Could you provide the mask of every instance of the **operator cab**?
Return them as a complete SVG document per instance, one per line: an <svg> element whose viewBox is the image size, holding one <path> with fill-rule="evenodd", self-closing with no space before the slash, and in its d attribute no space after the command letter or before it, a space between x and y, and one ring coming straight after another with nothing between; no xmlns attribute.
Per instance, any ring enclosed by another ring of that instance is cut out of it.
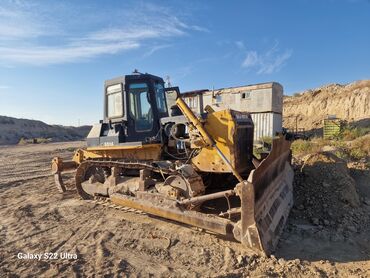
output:
<svg viewBox="0 0 370 278"><path fill-rule="evenodd" d="M161 141L160 134L160 119L169 116L165 93L164 82L162 78L147 73L143 74L135 70L133 74L120 77L105 81L104 88L104 116L102 121L98 124L94 125L87 138L87 144L89 147L96 146L112 146L130 143L142 142L155 143Z"/></svg>

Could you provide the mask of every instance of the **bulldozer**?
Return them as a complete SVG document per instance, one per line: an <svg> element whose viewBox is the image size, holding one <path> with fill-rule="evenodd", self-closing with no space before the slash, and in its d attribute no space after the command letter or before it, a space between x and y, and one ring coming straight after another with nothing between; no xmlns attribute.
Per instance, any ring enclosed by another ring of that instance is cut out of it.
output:
<svg viewBox="0 0 370 278"><path fill-rule="evenodd" d="M215 112L211 107L206 107L206 113L196 115L183 100L178 87L166 87L162 78L147 73L143 74L136 71L131 74L105 81L104 88L104 119L93 126L86 139L86 148L76 150L72 159L68 161L56 156L52 160L52 172L59 192L67 192L61 173L75 170L74 183L68 190L75 190L82 199L89 200L103 198L115 205L135 209L151 215L196 227L228 239L239 241L242 245L267 255L274 252L293 203L293 172L290 162L291 158L290 141L282 136L277 136L273 139L271 153L260 159L253 155L253 122L249 113L227 109Z"/></svg>

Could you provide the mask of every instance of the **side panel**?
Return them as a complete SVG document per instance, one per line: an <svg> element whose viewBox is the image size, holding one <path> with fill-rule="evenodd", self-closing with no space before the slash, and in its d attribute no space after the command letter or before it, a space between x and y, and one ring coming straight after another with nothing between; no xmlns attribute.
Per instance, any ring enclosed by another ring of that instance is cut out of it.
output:
<svg viewBox="0 0 370 278"><path fill-rule="evenodd" d="M277 113L268 112L266 113L251 113L251 116L255 127L254 130L254 139L255 141L260 140L264 137L272 137L276 135L276 133L281 133L282 131L282 115Z"/></svg>
<svg viewBox="0 0 370 278"><path fill-rule="evenodd" d="M113 125L110 129L109 124L105 123L101 123L99 124L95 124L90 131L86 139L86 142L88 147L104 146L115 146L124 143L125 138L124 137L123 125L121 124L117 124Z"/></svg>
<svg viewBox="0 0 370 278"><path fill-rule="evenodd" d="M97 158L112 158L134 160L159 160L161 155L161 151L162 149L160 144L142 144L139 142L130 144L118 146L104 147L92 147L85 150L78 150L75 154L73 160L78 163L82 162L83 160Z"/></svg>
<svg viewBox="0 0 370 278"><path fill-rule="evenodd" d="M101 123L99 124L94 124L92 128L87 136L86 141L88 147L93 146L99 146L100 144L100 137L102 132L103 124Z"/></svg>
<svg viewBox="0 0 370 278"><path fill-rule="evenodd" d="M278 83L274 82L272 88L272 107L271 111L282 114L281 113L283 112L283 93L284 93L282 85Z"/></svg>
<svg viewBox="0 0 370 278"><path fill-rule="evenodd" d="M282 114L273 113L272 115L273 119L273 133L274 137L277 133L282 133L283 130L282 129L283 126L282 125L283 119Z"/></svg>

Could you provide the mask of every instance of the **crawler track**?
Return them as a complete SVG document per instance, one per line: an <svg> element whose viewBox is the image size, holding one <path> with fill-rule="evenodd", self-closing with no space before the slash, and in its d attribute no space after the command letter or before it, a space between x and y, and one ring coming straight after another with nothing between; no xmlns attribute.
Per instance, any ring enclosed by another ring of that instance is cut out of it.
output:
<svg viewBox="0 0 370 278"><path fill-rule="evenodd" d="M180 174L179 171L169 168L170 164L164 165L168 167L162 167L157 164L158 162L151 162L129 161L105 160L95 159L93 160L87 160L81 163L78 167L75 176L75 183L78 194L84 199L91 199L92 196L88 194L83 190L81 185L85 180L85 176L88 169L92 167L96 167L112 169L112 168L127 169L143 170L144 169L149 170L153 172L159 173L162 175Z"/></svg>

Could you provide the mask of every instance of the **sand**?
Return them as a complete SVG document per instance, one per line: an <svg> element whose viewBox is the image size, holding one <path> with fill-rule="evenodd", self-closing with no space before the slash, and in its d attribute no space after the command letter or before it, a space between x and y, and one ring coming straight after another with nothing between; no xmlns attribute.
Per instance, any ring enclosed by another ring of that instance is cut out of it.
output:
<svg viewBox="0 0 370 278"><path fill-rule="evenodd" d="M348 209L353 215L350 220L355 221L358 214L362 215L361 223L357 223L351 232L343 226L343 232L333 231L334 226L321 224L322 214L318 216L319 222L315 223L303 216L318 210L295 206L284 232L275 254L269 258L257 255L237 243L197 229L143 214L120 210L81 200L73 192L63 195L58 193L49 170L51 158L56 155L66 158L71 158L73 149L83 146L83 142L72 142L6 147L0 147L0 277L102 277L181 277L317 277L370 277L370 231L366 216L370 215L370 203L366 204L370 197L369 169L348 171L359 195L359 205ZM312 182L302 174L296 179L295 186L295 194L307 194L307 182ZM68 174L69 185L73 185L72 174ZM299 195L299 204L307 205ZM296 164L297 175L301 168Z"/></svg>

